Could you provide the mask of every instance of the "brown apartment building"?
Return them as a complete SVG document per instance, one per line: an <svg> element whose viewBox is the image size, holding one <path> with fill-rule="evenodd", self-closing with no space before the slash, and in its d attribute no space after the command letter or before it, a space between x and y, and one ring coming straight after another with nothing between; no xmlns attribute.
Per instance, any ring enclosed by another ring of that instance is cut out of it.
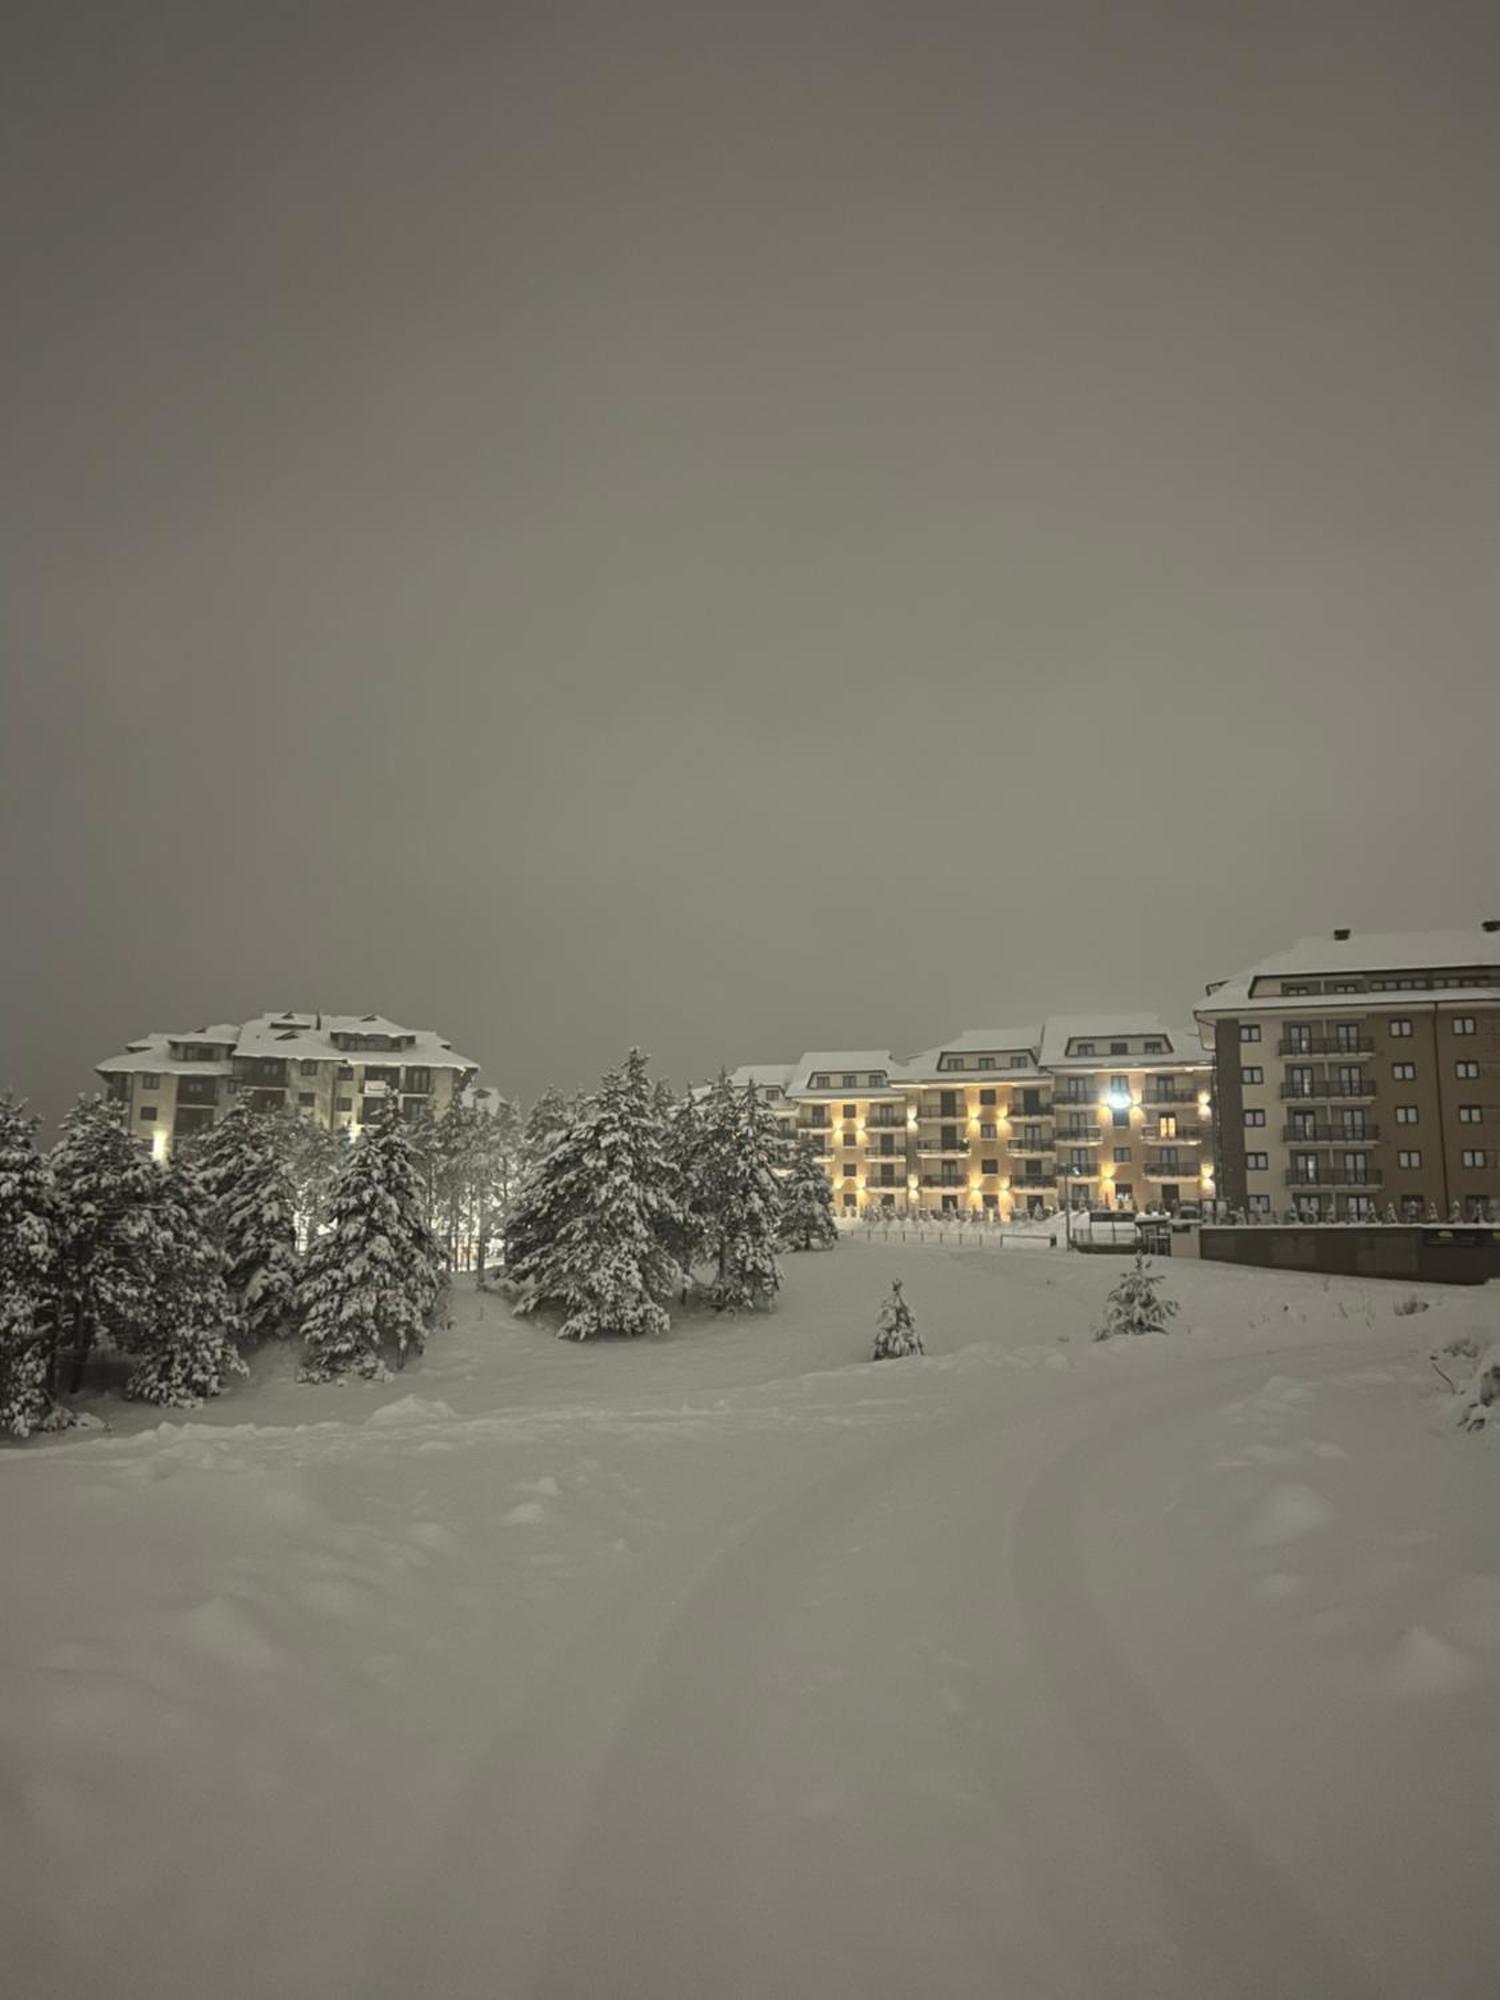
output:
<svg viewBox="0 0 1500 2000"><path fill-rule="evenodd" d="M1500 920L1467 931L1386 935L1339 930L1309 938L1212 988L1195 1012L1214 1059L1218 1195L1234 1210L1332 1220L1381 1216L1483 1219L1500 1214Z"/></svg>

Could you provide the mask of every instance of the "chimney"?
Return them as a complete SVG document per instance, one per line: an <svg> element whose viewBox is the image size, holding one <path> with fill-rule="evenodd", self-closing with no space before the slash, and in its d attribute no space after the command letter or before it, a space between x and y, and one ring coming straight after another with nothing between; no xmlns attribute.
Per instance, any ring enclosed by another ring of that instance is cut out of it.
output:
<svg viewBox="0 0 1500 2000"><path fill-rule="evenodd" d="M1347 941L1352 935L1350 928L1336 928L1333 933L1334 939L1338 941Z"/></svg>

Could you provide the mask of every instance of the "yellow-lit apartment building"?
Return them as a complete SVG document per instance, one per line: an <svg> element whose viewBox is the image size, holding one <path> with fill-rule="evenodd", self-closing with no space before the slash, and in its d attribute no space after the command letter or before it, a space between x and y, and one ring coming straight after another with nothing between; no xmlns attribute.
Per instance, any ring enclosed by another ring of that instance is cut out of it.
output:
<svg viewBox="0 0 1500 2000"><path fill-rule="evenodd" d="M1173 1209L1213 1197L1211 1061L1196 1031L1167 1025L1152 1015L1059 1017L1017 1028L967 1031L903 1062L887 1051L813 1051L789 1065L748 1065L732 1074L735 1084L756 1083L791 1134L814 1147L833 1185L836 1209L847 1216L875 1209L904 1213L1040 1214L1065 1204L1126 1210Z"/></svg>
<svg viewBox="0 0 1500 2000"><path fill-rule="evenodd" d="M175 1137L213 1125L235 1102L247 1102L254 1110L294 1110L332 1131L355 1135L376 1102L395 1096L407 1116L428 1110L440 1117L477 1075L477 1066L431 1030L410 1030L374 1014L361 1017L296 1012L264 1015L241 1024L222 1024L180 1033L152 1033L96 1065L109 1097L124 1106L131 1132L163 1160L170 1155Z"/></svg>

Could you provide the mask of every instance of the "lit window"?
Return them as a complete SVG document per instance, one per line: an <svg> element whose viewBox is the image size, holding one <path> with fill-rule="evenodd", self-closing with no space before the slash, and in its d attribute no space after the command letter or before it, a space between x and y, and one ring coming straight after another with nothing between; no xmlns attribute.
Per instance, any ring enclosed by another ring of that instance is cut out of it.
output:
<svg viewBox="0 0 1500 2000"><path fill-rule="evenodd" d="M1390 1035L1395 1038L1410 1038L1413 1033L1413 1021L1409 1018L1392 1018L1388 1024Z"/></svg>
<svg viewBox="0 0 1500 2000"><path fill-rule="evenodd" d="M1411 1105L1397 1105L1395 1109L1395 1123L1400 1124L1413 1125L1419 1122L1419 1110L1417 1106Z"/></svg>
<svg viewBox="0 0 1500 2000"><path fill-rule="evenodd" d="M1462 1123L1477 1124L1483 1122L1483 1108L1478 1105L1467 1104L1458 1106L1458 1120Z"/></svg>
<svg viewBox="0 0 1500 2000"><path fill-rule="evenodd" d="M1264 1071L1262 1065L1244 1065L1241 1073L1242 1085L1261 1085L1264 1081Z"/></svg>
<svg viewBox="0 0 1500 2000"><path fill-rule="evenodd" d="M1488 1156L1486 1152L1465 1150L1461 1155L1463 1167L1473 1169L1482 1169L1488 1165Z"/></svg>
<svg viewBox="0 0 1500 2000"><path fill-rule="evenodd" d="M1461 1080L1477 1080L1480 1073L1479 1064L1473 1061L1461 1060L1455 1063L1455 1075Z"/></svg>
<svg viewBox="0 0 1500 2000"><path fill-rule="evenodd" d="M1402 1169L1409 1170L1420 1169L1422 1162L1422 1155L1420 1150L1400 1150L1398 1154L1398 1164Z"/></svg>
<svg viewBox="0 0 1500 2000"><path fill-rule="evenodd" d="M1392 1075L1394 1080L1403 1081L1415 1080L1415 1065L1408 1062L1397 1062L1392 1064Z"/></svg>
<svg viewBox="0 0 1500 2000"><path fill-rule="evenodd" d="M1267 1171L1269 1166L1269 1155L1264 1152L1246 1152L1245 1163L1247 1170L1256 1171Z"/></svg>
<svg viewBox="0 0 1500 2000"><path fill-rule="evenodd" d="M1245 1127L1263 1128L1267 1125L1267 1115L1263 1108L1247 1108L1243 1113Z"/></svg>
<svg viewBox="0 0 1500 2000"><path fill-rule="evenodd" d="M1256 1023L1242 1023L1239 1032L1239 1038L1242 1043L1259 1043L1262 1038L1260 1025Z"/></svg>
<svg viewBox="0 0 1500 2000"><path fill-rule="evenodd" d="M1462 1016L1454 1018L1451 1025L1453 1034L1457 1036L1473 1036L1476 1032L1476 1024L1475 1017Z"/></svg>

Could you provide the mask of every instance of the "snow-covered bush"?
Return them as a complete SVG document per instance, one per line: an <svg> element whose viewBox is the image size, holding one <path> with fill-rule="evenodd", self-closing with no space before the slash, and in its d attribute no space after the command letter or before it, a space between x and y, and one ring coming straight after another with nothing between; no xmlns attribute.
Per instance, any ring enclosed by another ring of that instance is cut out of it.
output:
<svg viewBox="0 0 1500 2000"><path fill-rule="evenodd" d="M223 1391L230 1376L248 1372L234 1344L235 1311L224 1276L224 1259L206 1224L210 1206L204 1182L191 1160L176 1163L160 1178L156 1203L159 1256L150 1324L135 1344L142 1358L124 1386L128 1397L156 1404L190 1408Z"/></svg>
<svg viewBox="0 0 1500 2000"><path fill-rule="evenodd" d="M284 1336L290 1329L299 1266L296 1188L276 1126L241 1103L216 1125L192 1156L209 1201L209 1229L223 1251L225 1277L242 1337L253 1341Z"/></svg>
<svg viewBox="0 0 1500 2000"><path fill-rule="evenodd" d="M52 1192L47 1167L34 1144L38 1121L8 1096L0 1096L0 1432L22 1437L45 1424L52 1405L51 1383L55 1332L50 1287L54 1261Z"/></svg>
<svg viewBox="0 0 1500 2000"><path fill-rule="evenodd" d="M840 1239L834 1216L832 1187L817 1158L808 1145L799 1142L793 1154L790 1174L782 1186L781 1229L781 1246L796 1252L834 1248ZM890 1214L872 1210L866 1219L872 1227L878 1222L890 1223Z"/></svg>
<svg viewBox="0 0 1500 2000"><path fill-rule="evenodd" d="M891 1295L881 1308L873 1356L875 1360L921 1355L924 1351L911 1311L904 1298L900 1281L893 1281Z"/></svg>
<svg viewBox="0 0 1500 2000"><path fill-rule="evenodd" d="M303 1381L327 1382L352 1374L378 1379L386 1375L385 1354L392 1352L399 1368L412 1348L420 1352L444 1284L440 1249L428 1226L412 1145L394 1105L369 1122L344 1161L328 1197L324 1231L309 1249L295 1299L305 1350Z"/></svg>
<svg viewBox="0 0 1500 2000"><path fill-rule="evenodd" d="M1109 1294L1106 1303L1106 1322L1094 1335L1098 1342L1124 1333L1134 1335L1166 1331L1168 1319L1176 1314L1178 1307L1175 1301L1159 1295L1157 1288L1164 1282L1161 1275L1150 1271L1142 1252L1137 1251L1133 1263Z"/></svg>
<svg viewBox="0 0 1500 2000"><path fill-rule="evenodd" d="M160 1206L162 1174L129 1135L121 1107L96 1095L82 1097L63 1121L61 1137L49 1156L56 1207L53 1298L60 1344L72 1353L71 1389L80 1387L89 1355L100 1341L126 1352L140 1352L150 1344L157 1308L156 1287L171 1258L169 1223Z"/></svg>
<svg viewBox="0 0 1500 2000"><path fill-rule="evenodd" d="M668 1158L661 1100L648 1081L645 1056L633 1049L621 1067L605 1076L598 1092L567 1131L553 1138L528 1171L506 1224L506 1272L519 1294L519 1314L550 1306L565 1313L558 1337L580 1340L604 1334L636 1336L667 1331L671 1323L663 1303L684 1283L684 1272L674 1245L682 1241L684 1218L675 1194L676 1176Z"/></svg>
<svg viewBox="0 0 1500 2000"><path fill-rule="evenodd" d="M739 1090L722 1074L696 1108L692 1123L692 1145L680 1168L680 1189L694 1253L714 1264L708 1295L716 1310L731 1311L769 1306L781 1282L774 1251L782 1223L783 1195L777 1172L783 1149L779 1127L753 1084Z"/></svg>

